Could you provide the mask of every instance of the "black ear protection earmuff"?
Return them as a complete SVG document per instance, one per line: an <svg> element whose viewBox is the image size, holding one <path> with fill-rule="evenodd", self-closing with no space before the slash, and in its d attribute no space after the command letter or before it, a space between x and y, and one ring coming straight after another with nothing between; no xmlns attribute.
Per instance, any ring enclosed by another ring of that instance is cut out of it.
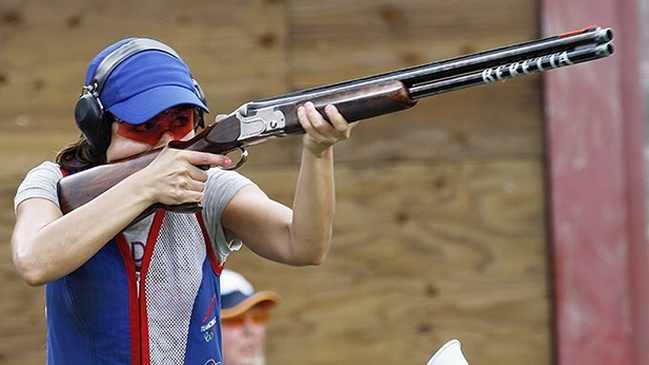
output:
<svg viewBox="0 0 649 365"><path fill-rule="evenodd" d="M127 42L119 47L104 58L95 71L88 85L84 86L82 93L75 107L75 119L78 127L85 137L94 156L104 155L110 143L111 129L111 123L105 119L105 111L99 96L112 71L129 57L144 51L156 50L167 53L180 60L180 56L170 47L153 39L137 38ZM206 105L206 98L199 84L192 78L195 95ZM198 113L196 127L204 128L203 113L203 108L197 108Z"/></svg>

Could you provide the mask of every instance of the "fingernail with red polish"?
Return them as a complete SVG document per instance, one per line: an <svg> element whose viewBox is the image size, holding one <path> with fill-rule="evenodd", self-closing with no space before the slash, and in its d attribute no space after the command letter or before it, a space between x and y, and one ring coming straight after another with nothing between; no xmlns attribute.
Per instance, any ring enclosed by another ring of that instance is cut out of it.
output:
<svg viewBox="0 0 649 365"><path fill-rule="evenodd" d="M227 167L228 166L232 165L232 160L229 158L225 158L224 163Z"/></svg>

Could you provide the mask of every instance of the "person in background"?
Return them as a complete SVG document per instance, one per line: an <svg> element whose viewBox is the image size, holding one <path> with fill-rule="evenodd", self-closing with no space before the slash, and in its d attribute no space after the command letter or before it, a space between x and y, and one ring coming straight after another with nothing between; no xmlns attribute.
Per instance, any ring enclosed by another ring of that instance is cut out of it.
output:
<svg viewBox="0 0 649 365"><path fill-rule="evenodd" d="M255 292L254 287L241 274L225 268L221 275L221 308L223 351L224 365L261 365L265 363L264 348L266 336L266 323L270 317L270 310L279 302L279 295L272 291L261 291Z"/></svg>

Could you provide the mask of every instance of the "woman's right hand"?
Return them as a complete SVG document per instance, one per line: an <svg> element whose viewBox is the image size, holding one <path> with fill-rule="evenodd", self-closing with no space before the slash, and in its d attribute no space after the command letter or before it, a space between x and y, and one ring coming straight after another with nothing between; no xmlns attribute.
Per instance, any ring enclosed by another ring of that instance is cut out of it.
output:
<svg viewBox="0 0 649 365"><path fill-rule="evenodd" d="M153 161L145 168L133 174L131 178L140 180L141 190L137 193L144 194L150 200L151 204L159 203L170 206L191 203L197 203L201 201L208 176L206 171L201 166L217 166L228 167L232 165L232 161L228 156L188 150L181 150L165 147Z"/></svg>

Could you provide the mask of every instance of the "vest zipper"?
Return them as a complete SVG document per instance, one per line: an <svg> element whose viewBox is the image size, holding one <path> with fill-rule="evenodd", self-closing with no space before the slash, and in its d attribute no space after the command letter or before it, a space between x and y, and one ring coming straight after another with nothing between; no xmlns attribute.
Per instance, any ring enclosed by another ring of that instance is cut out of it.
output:
<svg viewBox="0 0 649 365"><path fill-rule="evenodd" d="M140 297L140 289L141 275L140 271L136 271L135 274L136 286L136 290L138 301Z"/></svg>

